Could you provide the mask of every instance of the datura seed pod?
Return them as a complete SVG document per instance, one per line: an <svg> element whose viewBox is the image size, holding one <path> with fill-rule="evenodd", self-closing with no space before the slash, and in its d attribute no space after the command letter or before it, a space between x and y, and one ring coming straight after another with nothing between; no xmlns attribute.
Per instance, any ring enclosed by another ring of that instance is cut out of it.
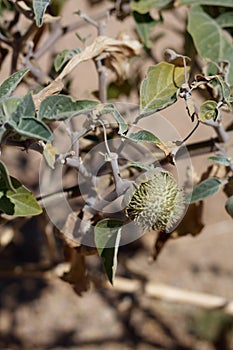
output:
<svg viewBox="0 0 233 350"><path fill-rule="evenodd" d="M151 229L156 229L165 232L171 232L182 217L185 207L184 193L178 186L176 180L170 172L158 168L148 171L137 178L135 186L130 187L126 192L123 199L123 203L127 217L134 221L136 224L141 226L144 231L147 231Z"/></svg>

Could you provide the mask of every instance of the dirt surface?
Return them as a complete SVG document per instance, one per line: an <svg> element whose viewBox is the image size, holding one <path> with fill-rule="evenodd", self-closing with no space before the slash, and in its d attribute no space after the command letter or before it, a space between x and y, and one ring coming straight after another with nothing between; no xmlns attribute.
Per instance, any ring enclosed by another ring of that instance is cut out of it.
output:
<svg viewBox="0 0 233 350"><path fill-rule="evenodd" d="M54 257L47 236L42 232L35 230L36 222L31 220L22 232L15 235L10 244L1 250L0 295L0 350L95 350L100 349L108 350L233 350L233 317L218 311L209 311L187 304L171 303L151 298L142 290L134 292L119 291L113 287L103 288L91 282L91 288L81 297L76 294L71 286L58 278L56 269L46 269L55 260L61 261L62 250L60 239L56 240L58 256ZM132 280L148 281L156 283L162 283L186 290L206 293L223 297L233 301L233 272L232 268L233 230L233 223L223 208L225 199L224 195L219 194L206 201L203 214L204 228L201 234L196 237L187 236L176 240L170 240L155 263L149 263L148 259L152 251L155 232L148 233L139 240L121 249L119 255L119 263L117 275ZM25 158L21 150L13 151L6 150L3 157L9 167L11 175L16 176L34 191L38 191L38 175L35 170L40 159L32 152ZM72 93L75 98L89 98L98 87L94 65L84 64L76 70L76 77L72 82ZM190 120L180 124L179 115L184 112L184 106L178 103L175 108L169 108L163 114L173 124L179 126L179 133L185 136L190 129ZM120 30L130 32L131 21L120 23L111 20L106 29L106 35L115 36ZM97 257L88 257L88 268L93 279L103 278L102 268ZM192 159L194 167L199 175L206 167L206 155ZM73 48L73 34L69 34L66 39L56 44L56 53L65 48ZM66 7L64 23L69 23L71 13L77 9L76 1L69 0ZM198 141L213 135L208 128L201 127L191 141ZM97 7L90 9L84 1L81 9L91 14L96 13ZM95 36L95 30L85 28L78 33L84 36L91 32ZM183 42L177 37L177 51ZM168 46L163 40L160 48ZM98 11L105 9L105 2L102 7L98 7ZM151 128L150 123L141 126ZM171 36L169 42L175 42ZM46 56L41 62L46 62Z"/></svg>

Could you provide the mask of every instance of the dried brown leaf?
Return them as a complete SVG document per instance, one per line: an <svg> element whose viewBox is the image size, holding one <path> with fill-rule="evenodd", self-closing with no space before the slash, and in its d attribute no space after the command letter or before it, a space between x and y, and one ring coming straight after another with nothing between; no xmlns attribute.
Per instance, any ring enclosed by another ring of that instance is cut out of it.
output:
<svg viewBox="0 0 233 350"><path fill-rule="evenodd" d="M99 59L104 59L106 65L116 73L118 77L124 78L127 72L128 68L128 60L132 57L139 54L141 50L141 44L136 40L131 40L128 36L124 36L119 39L114 39L104 36L98 36L95 40L91 45L86 47L83 51L74 56L65 67L56 80L61 80L65 78L75 67L82 62L92 59L98 60Z"/></svg>
<svg viewBox="0 0 233 350"><path fill-rule="evenodd" d="M233 196L233 178L231 178L226 185L225 185L223 190L227 197L229 197Z"/></svg>
<svg viewBox="0 0 233 350"><path fill-rule="evenodd" d="M188 56L186 56L176 53L174 50L170 49L166 49L164 53L164 57L166 61L175 65L175 66L184 67L184 65L188 64L191 60Z"/></svg>
<svg viewBox="0 0 233 350"><path fill-rule="evenodd" d="M47 86L38 93L34 95L33 94L33 98L36 110L38 110L41 102L46 98L52 95L57 94L63 89L64 85L62 81L58 79L57 79L53 81Z"/></svg>
<svg viewBox="0 0 233 350"><path fill-rule="evenodd" d="M153 248L152 259L155 260L157 259L161 251L164 247L167 242L171 237L171 235L163 231L159 231L161 232L158 232L158 236L157 237Z"/></svg>
<svg viewBox="0 0 233 350"><path fill-rule="evenodd" d="M70 259L71 257L70 265L70 269L67 273L66 271L61 278L72 285L76 293L81 296L83 292L86 292L90 287L90 278L86 270L85 260L85 256L81 254L77 251L74 249L70 248Z"/></svg>
<svg viewBox="0 0 233 350"><path fill-rule="evenodd" d="M200 203L194 203L190 205L189 206L185 216L174 232L170 235L164 232L159 232L154 245L152 256L153 260L156 260L164 247L168 240L177 238L190 234L194 236L198 235L202 230L204 228L204 224L202 222L203 202L198 202Z"/></svg>
<svg viewBox="0 0 233 350"><path fill-rule="evenodd" d="M186 213L183 219L180 223L176 229L172 234L172 238L176 238L190 234L194 236L198 235L202 230L204 227L204 225L202 221L203 207L203 202L198 202L200 203L194 203L190 204Z"/></svg>

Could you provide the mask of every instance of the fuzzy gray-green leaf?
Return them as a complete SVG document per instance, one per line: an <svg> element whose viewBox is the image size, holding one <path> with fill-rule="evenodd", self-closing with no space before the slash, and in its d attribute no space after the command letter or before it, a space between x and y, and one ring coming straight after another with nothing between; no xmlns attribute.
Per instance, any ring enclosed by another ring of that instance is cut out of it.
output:
<svg viewBox="0 0 233 350"><path fill-rule="evenodd" d="M177 96L179 89L185 80L184 69L183 67L177 67L174 65L166 62L162 62L154 66L149 67L146 78L142 81L140 92L140 116L143 117L163 109L177 101Z"/></svg>
<svg viewBox="0 0 233 350"><path fill-rule="evenodd" d="M189 194L186 198L186 202L189 203L193 203L199 201L200 201L213 195L219 191L219 190L223 185L223 184L218 178L214 177L210 177L199 184L193 189L192 193Z"/></svg>
<svg viewBox="0 0 233 350"><path fill-rule="evenodd" d="M62 95L54 95L48 97L41 102L38 114L38 120L63 120L71 117L75 115L88 113L96 107L99 103L98 101L90 100L81 100L73 101L70 96Z"/></svg>
<svg viewBox="0 0 233 350"><path fill-rule="evenodd" d="M46 124L41 121L31 117L24 117L22 118L21 118L19 123L15 129L19 134L46 141L50 141L54 138L51 131Z"/></svg>
<svg viewBox="0 0 233 350"><path fill-rule="evenodd" d="M170 0L140 0L138 1L132 1L130 5L132 10L137 11L137 12L142 14L146 13L153 8L162 8L169 4L172 1Z"/></svg>
<svg viewBox="0 0 233 350"><path fill-rule="evenodd" d="M131 133L128 138L136 142L152 142L156 144L161 144L161 142L159 138L157 137L152 133L146 130L141 130L135 133Z"/></svg>
<svg viewBox="0 0 233 350"><path fill-rule="evenodd" d="M225 205L225 208L228 214L233 218L233 196L232 196L228 198Z"/></svg>
<svg viewBox="0 0 233 350"><path fill-rule="evenodd" d="M31 93L28 94L22 98L21 98L19 103L17 103L17 107L15 111L11 114L11 118L15 123L19 123L20 119L25 116L34 118L35 116L35 107L33 99Z"/></svg>
<svg viewBox="0 0 233 350"><path fill-rule="evenodd" d="M220 27L224 28L233 27L233 12L227 12L223 13L217 17L216 21Z"/></svg>
<svg viewBox="0 0 233 350"><path fill-rule="evenodd" d="M0 159L0 191L5 192L8 190L15 191L15 189L11 180L11 178L8 172L6 165Z"/></svg>
<svg viewBox="0 0 233 350"><path fill-rule="evenodd" d="M114 104L106 104L99 112L100 115L102 115L110 113L116 121L119 127L119 132L117 132L121 135L127 131L128 127L128 125L123 117L117 109Z"/></svg>
<svg viewBox="0 0 233 350"><path fill-rule="evenodd" d="M14 73L3 82L0 87L0 102L11 95L19 84L25 75L29 70L27 69L20 71Z"/></svg>
<svg viewBox="0 0 233 350"><path fill-rule="evenodd" d="M99 254L103 259L103 261L106 273L111 284L113 284L117 266L117 255L121 237L121 233L123 222L118 220L107 219L103 219L96 224L95 229L95 243Z"/></svg>
<svg viewBox="0 0 233 350"><path fill-rule="evenodd" d="M230 65L228 79L230 84L233 84L233 48L232 43L226 36L218 23L206 13L203 10L200 6L193 6L189 12L188 21L188 30L192 37L196 48L201 58L210 60L214 62L218 63L222 61L229 61ZM226 5L227 1L222 3L222 6ZM232 6L232 0L231 1Z"/></svg>
<svg viewBox="0 0 233 350"><path fill-rule="evenodd" d="M208 159L218 164L225 166L230 166L233 161L233 159L228 157L220 156L211 156L213 157L209 157Z"/></svg>
<svg viewBox="0 0 233 350"><path fill-rule="evenodd" d="M6 193L6 197L12 202L14 206L14 210L12 215L17 216L31 216L38 215L42 213L42 209L31 192L17 180L15 178L11 177L11 179L15 189L15 191L8 190Z"/></svg>
<svg viewBox="0 0 233 350"><path fill-rule="evenodd" d="M176 0L176 5L208 5L213 6L232 7L232 0L224 0L226 1L218 0Z"/></svg>
<svg viewBox="0 0 233 350"><path fill-rule="evenodd" d="M35 16L36 21L36 25L39 27L42 26L43 22L43 17L46 10L50 2L50 0L33 0L33 9Z"/></svg>

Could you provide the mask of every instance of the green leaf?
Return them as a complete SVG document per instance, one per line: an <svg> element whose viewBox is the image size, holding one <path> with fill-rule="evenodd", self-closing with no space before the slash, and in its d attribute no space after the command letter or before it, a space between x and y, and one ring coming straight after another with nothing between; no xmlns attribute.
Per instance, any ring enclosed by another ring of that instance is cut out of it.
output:
<svg viewBox="0 0 233 350"><path fill-rule="evenodd" d="M0 144L2 141L3 136L6 131L6 130L5 126L1 126L0 129Z"/></svg>
<svg viewBox="0 0 233 350"><path fill-rule="evenodd" d="M142 14L135 11L134 10L132 14L135 22L136 29L143 44L148 48L152 48L153 44L153 43L150 39L151 32L155 25L162 22L161 18L157 20L153 19L150 15L149 13Z"/></svg>
<svg viewBox="0 0 233 350"><path fill-rule="evenodd" d="M113 284L114 279L117 267L117 255L121 237L121 233L123 222L118 220L107 219L103 219L96 224L94 232L95 236L95 243L99 254L103 259L103 261L106 273L111 284Z"/></svg>
<svg viewBox="0 0 233 350"><path fill-rule="evenodd" d="M32 193L17 180L9 175L6 167L4 163L0 160L0 211L1 211L9 215L20 216L29 216L41 214L42 210Z"/></svg>
<svg viewBox="0 0 233 350"><path fill-rule="evenodd" d="M161 144L161 142L159 138L157 137L152 133L148 131L145 130L141 130L135 133L131 133L128 138L136 142L152 142L157 144Z"/></svg>
<svg viewBox="0 0 233 350"><path fill-rule="evenodd" d="M74 48L76 49L68 50L66 49L61 52L61 53L56 56L55 60L54 65L56 72L57 72L75 55L81 52L81 49L79 48Z"/></svg>
<svg viewBox="0 0 233 350"><path fill-rule="evenodd" d="M229 70L229 83L233 85L233 48L232 44L225 35L221 28L214 19L204 12L200 6L193 6L189 12L188 21L188 30L192 37L196 48L201 58L210 60L214 62L218 63L222 61L229 61L230 65ZM224 3L221 5L225 5L225 1ZM232 6L232 0L231 1Z"/></svg>
<svg viewBox="0 0 233 350"><path fill-rule="evenodd" d="M48 126L41 121L35 118L35 108L33 100L31 93L22 98L18 98L12 97L5 100L2 105L5 116L5 122L18 133L21 135L28 136L34 138L43 140L48 141L52 139L52 134Z"/></svg>
<svg viewBox="0 0 233 350"><path fill-rule="evenodd" d="M128 125L123 117L113 104L105 104L103 108L99 111L99 115L102 115L110 113L116 121L118 123L119 131L118 133L121 135L127 131L128 127Z"/></svg>
<svg viewBox="0 0 233 350"><path fill-rule="evenodd" d="M13 115L17 109L18 105L20 104L22 99L18 97L9 97L2 102L2 108L4 115L4 116L3 120L13 126L15 125L16 121L15 119L14 121Z"/></svg>
<svg viewBox="0 0 233 350"><path fill-rule="evenodd" d="M50 141L54 138L51 131L46 124L43 123L43 122L31 117L22 117L18 125L13 128L19 133L19 134L46 141Z"/></svg>
<svg viewBox="0 0 233 350"><path fill-rule="evenodd" d="M33 9L35 16L36 21L36 25L39 27L41 27L43 23L43 17L46 10L50 2L50 0L33 0Z"/></svg>
<svg viewBox="0 0 233 350"><path fill-rule="evenodd" d="M13 127L18 124L19 124L21 118L26 116L34 118L35 116L35 107L33 99L31 93L30 93L25 96L26 97L20 98L12 98L5 101L4 100L4 104L8 103L8 101L11 103L10 106L7 106L8 114L8 120L9 124Z"/></svg>
<svg viewBox="0 0 233 350"><path fill-rule="evenodd" d="M232 158L221 156L212 156L208 158L210 160L218 164L225 166L230 166L232 162Z"/></svg>
<svg viewBox="0 0 233 350"><path fill-rule="evenodd" d="M225 205L225 208L228 214L233 218L233 196L232 196L228 198Z"/></svg>
<svg viewBox="0 0 233 350"><path fill-rule="evenodd" d="M0 192L0 212L2 212L8 215L13 215L14 213L14 205L6 195L2 192Z"/></svg>
<svg viewBox="0 0 233 350"><path fill-rule="evenodd" d="M200 107L198 113L198 119L203 122L205 122L211 119L212 119L215 121L218 117L219 112L218 109L218 105L216 101L212 100L206 100Z"/></svg>
<svg viewBox="0 0 233 350"><path fill-rule="evenodd" d="M218 84L219 84L220 89L220 93L219 91L221 101L227 105L230 110L231 110L231 104L233 101L231 94L231 90L229 84L224 81L222 77L220 75L216 75L216 79Z"/></svg>
<svg viewBox="0 0 233 350"><path fill-rule="evenodd" d="M162 8L172 2L171 0L138 0L140 1L135 1L131 2L130 6L133 11L136 11L142 14L147 13L150 9L155 8Z"/></svg>
<svg viewBox="0 0 233 350"><path fill-rule="evenodd" d="M177 99L177 94L181 86L185 80L183 67L177 67L174 65L166 62L162 62L154 66L149 67L147 74L146 79L142 81L140 92L140 113L141 117L151 114L157 111L161 110L174 103Z"/></svg>
<svg viewBox="0 0 233 350"><path fill-rule="evenodd" d="M224 28L233 27L233 12L225 12L227 13L223 13L217 17L216 21L221 28Z"/></svg>
<svg viewBox="0 0 233 350"><path fill-rule="evenodd" d="M73 101L70 96L62 95L54 95L48 97L41 102L40 107L38 113L38 119L41 120L63 120L80 114L84 114L89 112L93 110L99 103L98 101L87 100L83 100Z"/></svg>
<svg viewBox="0 0 233 350"><path fill-rule="evenodd" d="M46 145L44 147L43 151L43 155L47 163L50 168L54 169L54 165L56 160L56 150L52 145L51 143L46 143Z"/></svg>
<svg viewBox="0 0 233 350"><path fill-rule="evenodd" d="M219 6L228 7L232 7L232 0L224 0L226 1L218 0L176 0L176 4L177 6L182 5L206 5Z"/></svg>
<svg viewBox="0 0 233 350"><path fill-rule="evenodd" d="M192 203L203 200L204 199L213 195L218 192L218 191L221 187L223 184L218 178L214 177L210 177L202 182L196 186L192 192L187 196L186 201L188 203Z"/></svg>
<svg viewBox="0 0 233 350"><path fill-rule="evenodd" d="M10 215L17 216L31 216L38 215L42 213L42 209L36 200L33 194L15 178L11 177L11 179L15 189L15 191L8 190L6 193L7 198L13 203L14 207L14 212Z"/></svg>
<svg viewBox="0 0 233 350"><path fill-rule="evenodd" d="M35 117L35 107L31 92L24 97L21 99L21 103L18 105L15 113L20 117L25 117L23 116L31 117Z"/></svg>
<svg viewBox="0 0 233 350"><path fill-rule="evenodd" d="M6 165L0 159L0 191L3 192L7 191L8 190L15 191L15 189L12 183L11 178L8 172Z"/></svg>
<svg viewBox="0 0 233 350"><path fill-rule="evenodd" d="M10 96L19 84L25 75L29 70L27 69L20 71L14 73L1 84L0 89L0 102L1 102L6 98Z"/></svg>

